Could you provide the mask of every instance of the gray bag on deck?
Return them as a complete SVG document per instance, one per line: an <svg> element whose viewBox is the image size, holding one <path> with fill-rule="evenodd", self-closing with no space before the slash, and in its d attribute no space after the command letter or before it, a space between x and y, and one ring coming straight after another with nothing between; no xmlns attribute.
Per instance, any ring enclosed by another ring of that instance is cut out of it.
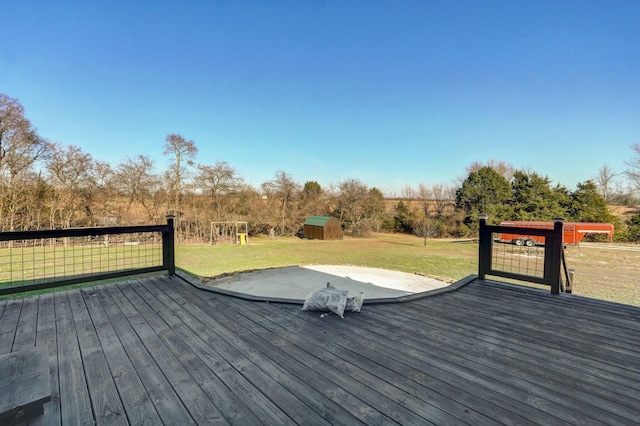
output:
<svg viewBox="0 0 640 426"><path fill-rule="evenodd" d="M327 283L327 287L312 292L308 294L303 305L302 310L313 311L330 312L335 314L344 319L344 311L346 310L360 313L364 298L364 293L360 292L356 296L348 297L348 291L338 290L329 283Z"/></svg>

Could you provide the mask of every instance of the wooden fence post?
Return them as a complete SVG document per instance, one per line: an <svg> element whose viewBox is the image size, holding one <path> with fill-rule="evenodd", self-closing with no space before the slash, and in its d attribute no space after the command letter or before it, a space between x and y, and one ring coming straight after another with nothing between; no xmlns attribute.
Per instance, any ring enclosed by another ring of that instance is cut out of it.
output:
<svg viewBox="0 0 640 426"><path fill-rule="evenodd" d="M561 278L561 263L563 240L563 233L564 219L560 218L554 218L554 227L551 245L545 243L546 247L545 272L546 277L551 280L551 293L556 295L560 293L562 276Z"/></svg>
<svg viewBox="0 0 640 426"><path fill-rule="evenodd" d="M175 240L174 215L166 215L167 223L167 231L162 233L163 257L163 263L168 272L168 275L172 276L175 275Z"/></svg>
<svg viewBox="0 0 640 426"><path fill-rule="evenodd" d="M487 227L487 221L488 215L482 214L479 217L479 246L478 269L478 278L484 281L487 271L491 270L492 256L492 232Z"/></svg>

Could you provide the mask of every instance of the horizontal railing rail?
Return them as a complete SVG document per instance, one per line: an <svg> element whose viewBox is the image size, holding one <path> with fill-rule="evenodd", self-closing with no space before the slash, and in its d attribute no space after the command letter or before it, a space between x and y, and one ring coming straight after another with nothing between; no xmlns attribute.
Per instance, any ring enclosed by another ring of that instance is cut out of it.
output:
<svg viewBox="0 0 640 426"><path fill-rule="evenodd" d="M23 231L0 232L0 295L11 294L139 274L166 270L171 275L175 274L174 217L167 217L167 223L159 225L104 227L58 229Z"/></svg>
<svg viewBox="0 0 640 426"><path fill-rule="evenodd" d="M554 221L554 229L525 228L508 226L490 225L486 224L486 217L480 217L479 266L478 277L483 280L489 275L547 285L551 286L551 293L558 294L564 290L561 273L561 268L563 253L563 220ZM495 237L500 234L514 234L544 237L544 245L532 247L516 246ZM512 247L511 251L498 251L496 247L503 247L507 246Z"/></svg>

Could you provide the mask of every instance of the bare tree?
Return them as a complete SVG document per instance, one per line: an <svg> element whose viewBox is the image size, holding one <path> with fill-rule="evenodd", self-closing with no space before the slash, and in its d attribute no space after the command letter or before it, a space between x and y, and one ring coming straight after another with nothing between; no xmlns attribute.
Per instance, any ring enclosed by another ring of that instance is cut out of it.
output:
<svg viewBox="0 0 640 426"><path fill-rule="evenodd" d="M193 141L187 140L182 136L178 134L170 134L166 137L163 154L171 157L171 162L169 168L165 174L165 179L169 186L169 192L173 195L175 220L176 236L177 240L181 241L189 236L190 222L184 221L190 215L182 213L181 198L184 190L190 176L190 172L189 167L194 165L194 161L198 150Z"/></svg>
<svg viewBox="0 0 640 426"><path fill-rule="evenodd" d="M95 161L93 169L94 182L96 196L94 197L95 201L96 214L100 214L101 218L105 218L109 216L113 216L117 209L119 201L115 191L115 173L110 164L102 161ZM99 223L106 224L104 220Z"/></svg>
<svg viewBox="0 0 640 426"><path fill-rule="evenodd" d="M358 179L348 179L337 184L339 185L334 191L334 201L335 209L334 213L338 216L339 221L345 226L346 230L350 231L353 235L357 235L362 227L360 222L363 222L365 217L364 210L364 203L369 187Z"/></svg>
<svg viewBox="0 0 640 426"><path fill-rule="evenodd" d="M262 188L269 198L275 198L279 200L279 207L281 223L281 235L285 235L287 230L292 231L287 226L287 216L291 217L294 222L296 219L294 209L295 208L294 201L300 190L300 186L293 180L292 176L279 169L274 175L273 179L262 184Z"/></svg>
<svg viewBox="0 0 640 426"><path fill-rule="evenodd" d="M94 173L94 162L90 154L83 152L79 147L72 145L62 148L56 145L54 149L50 160L47 165L49 171L58 196L56 204L52 209L52 225L55 221L55 212L57 211L64 227L68 228L74 225L86 224L84 220L92 218L93 198L96 194L96 181Z"/></svg>
<svg viewBox="0 0 640 426"><path fill-rule="evenodd" d="M44 227L52 227L46 222L49 217L47 210L51 204L50 200L54 197L54 189L46 180L42 175L40 171L37 172L33 171L26 179L28 180L24 184L25 212L24 216L29 222L23 222L24 229L41 229Z"/></svg>
<svg viewBox="0 0 640 426"><path fill-rule="evenodd" d="M500 160L491 159L484 163L477 161L472 162L469 166L466 167L467 174L472 174L470 173L476 172L485 167L490 167L503 177L508 181L512 179L516 170L514 166L507 162Z"/></svg>
<svg viewBox="0 0 640 426"><path fill-rule="evenodd" d="M413 229L415 235L423 238L423 245L426 246L429 237L435 237L440 233L441 229L441 224L436 219L431 216L429 204L425 202L422 205L422 210L420 218L414 225Z"/></svg>
<svg viewBox="0 0 640 426"><path fill-rule="evenodd" d="M430 196L433 202L435 215L438 219L442 219L447 213L452 213L455 209L455 190L452 186L445 184L435 184L431 186Z"/></svg>
<svg viewBox="0 0 640 426"><path fill-rule="evenodd" d="M144 210L148 221L158 220L159 210L165 199L159 176L154 173L154 165L153 161L150 157L143 155L139 155L133 158L128 158L122 163L118 165L115 180L118 188L121 193L126 196L128 200L127 211L129 211L134 203L138 203Z"/></svg>
<svg viewBox="0 0 640 426"><path fill-rule="evenodd" d="M19 203L19 199L26 199L23 197L19 197L19 193L24 191L25 184L29 183L32 178L34 165L41 160L45 160L49 152L50 144L39 136L29 121L24 115L24 109L18 100L0 93L0 208L5 219L2 224L2 229L14 230L16 225L15 221L17 212L28 207L24 204Z"/></svg>
<svg viewBox="0 0 640 426"><path fill-rule="evenodd" d="M593 179L597 186L601 196L603 197L605 201L609 202L613 190L614 178L618 175L605 163L599 170L597 175Z"/></svg>
<svg viewBox="0 0 640 426"><path fill-rule="evenodd" d="M423 245L426 246L428 238L437 234L439 227L431 213L431 206L434 195L434 189L420 182L416 196L417 199L420 203L420 213L419 218L413 227L414 233L418 236L423 238Z"/></svg>
<svg viewBox="0 0 640 426"><path fill-rule="evenodd" d="M237 193L241 189L243 181L234 168L224 161L218 161L213 165L204 165L200 164L197 166L198 170L195 180L195 186L201 191L203 195L210 197L215 212L215 216L218 220L222 220L223 197Z"/></svg>
<svg viewBox="0 0 640 426"><path fill-rule="evenodd" d="M339 183L332 202L334 206L334 214L337 215L340 221L353 236L364 236L379 226L380 217L385 213L385 206L384 197L381 191L376 188L370 188L360 180L356 179L348 179Z"/></svg>
<svg viewBox="0 0 640 426"><path fill-rule="evenodd" d="M408 200L410 200L416 197L416 195L414 190L410 185L406 185L402 188L401 193L401 198Z"/></svg>
<svg viewBox="0 0 640 426"><path fill-rule="evenodd" d="M187 140L182 136L178 134L169 134L166 138L164 148L163 155L171 156L171 163L167 175L174 197L174 203L175 213L178 214L180 207L180 197L184 187L185 180L188 176L188 166L193 166L198 150L193 141Z"/></svg>
<svg viewBox="0 0 640 426"><path fill-rule="evenodd" d="M631 147L634 152L634 157L629 160L624 161L625 168L624 175L626 176L635 192L640 192L640 143L634 143Z"/></svg>

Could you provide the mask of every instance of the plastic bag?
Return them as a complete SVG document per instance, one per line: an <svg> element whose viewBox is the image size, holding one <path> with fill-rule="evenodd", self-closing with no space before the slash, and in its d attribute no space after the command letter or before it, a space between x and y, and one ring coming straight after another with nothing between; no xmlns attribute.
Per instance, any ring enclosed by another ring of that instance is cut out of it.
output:
<svg viewBox="0 0 640 426"><path fill-rule="evenodd" d="M327 287L312 292L307 296L303 305L302 310L313 311L331 312L337 315L341 318L344 318L344 312L346 307L348 291L344 291L338 290L329 283L327 283Z"/></svg>
<svg viewBox="0 0 640 426"><path fill-rule="evenodd" d="M329 283L327 283L327 287L312 292L308 294L303 305L302 310L313 311L330 312L344 318L344 311L360 312L364 301L364 293L360 291L357 295L349 297L347 291L338 290Z"/></svg>
<svg viewBox="0 0 640 426"><path fill-rule="evenodd" d="M347 298L345 310L355 312L360 312L363 305L364 297L364 293L360 291L357 295L350 297Z"/></svg>

